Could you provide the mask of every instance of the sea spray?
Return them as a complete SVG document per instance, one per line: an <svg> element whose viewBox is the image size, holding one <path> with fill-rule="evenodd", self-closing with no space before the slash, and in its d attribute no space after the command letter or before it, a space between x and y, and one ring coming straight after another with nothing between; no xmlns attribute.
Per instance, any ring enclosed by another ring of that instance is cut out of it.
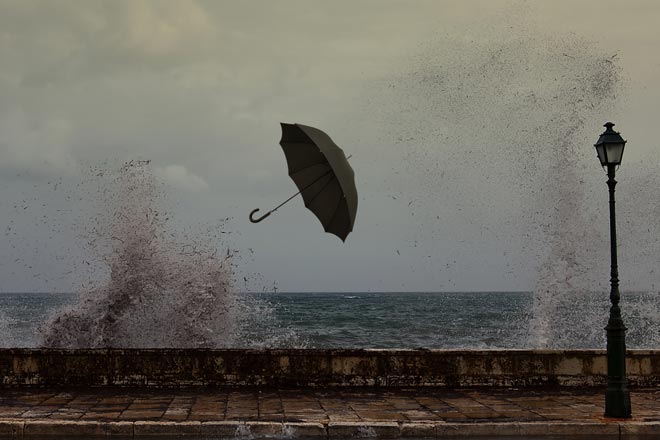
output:
<svg viewBox="0 0 660 440"><path fill-rule="evenodd" d="M85 183L80 186L96 203L95 215L79 220L80 237L92 262L87 266L98 266L89 272L92 281L85 284L78 303L55 314L42 330L43 347L87 348L106 347L210 348L240 346L266 346L278 343L278 337L289 330L277 327L270 304L239 292L234 285L237 253L231 250L217 250L225 242L226 220L200 231L175 227L168 204L166 187L155 178L147 161L130 161L116 170L104 167L93 167ZM295 344L295 335L286 333L286 340ZM254 331L254 324L259 321L263 332Z"/></svg>
<svg viewBox="0 0 660 440"><path fill-rule="evenodd" d="M391 139L399 146L407 180L415 182L414 192L409 193L411 220L420 223L415 242L426 243L424 251L434 255L438 274L448 280L459 274L455 267L463 262L462 271L477 271L480 267L468 267L466 261L487 265L494 261L512 277L535 273L533 305L525 322L510 322L525 329L519 345L537 347L603 347L607 307L609 247L605 222L606 190L592 146L605 121L612 118L622 86L622 71L617 53L572 35L555 36L536 28L524 11L492 18L467 29L455 29L430 40L417 55L407 59L407 66L389 79L377 107ZM652 269L647 261L642 271L647 281ZM632 223L658 222L651 215ZM489 261L481 256L496 243L498 251L489 250Z"/></svg>
<svg viewBox="0 0 660 440"><path fill-rule="evenodd" d="M12 332L12 328L15 324L15 319L14 319L7 315L4 311L0 311L0 347L10 347L12 343L13 337Z"/></svg>

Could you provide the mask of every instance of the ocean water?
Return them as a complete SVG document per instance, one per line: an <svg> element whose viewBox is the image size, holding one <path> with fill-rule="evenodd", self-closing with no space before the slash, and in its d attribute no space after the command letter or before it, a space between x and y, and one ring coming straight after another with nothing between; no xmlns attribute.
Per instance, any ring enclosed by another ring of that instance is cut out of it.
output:
<svg viewBox="0 0 660 440"><path fill-rule="evenodd" d="M541 348L547 347L530 338L530 323L534 298L532 292L416 293L385 293L367 292L345 293L278 293L253 294L258 304L267 305L270 311L270 320L253 320L240 341L232 345L240 347L373 348ZM0 293L0 312L3 316L3 347L35 347L40 345L40 328L49 323L49 316L77 301L77 296L69 293ZM604 348L608 301L607 293L583 298L564 306L564 320L554 322L555 326L566 329L565 333L574 339L563 339L560 346L567 348ZM658 293L636 293L625 296L622 305L628 329L628 348L658 348L658 313L650 306L657 303Z"/></svg>

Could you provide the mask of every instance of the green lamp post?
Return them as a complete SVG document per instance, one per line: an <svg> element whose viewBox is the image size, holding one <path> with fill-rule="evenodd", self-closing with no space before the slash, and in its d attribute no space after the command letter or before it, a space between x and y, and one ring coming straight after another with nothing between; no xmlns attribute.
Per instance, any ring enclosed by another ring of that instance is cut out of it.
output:
<svg viewBox="0 0 660 440"><path fill-rule="evenodd" d="M610 233L611 247L611 287L610 298L611 304L609 320L606 327L607 339L608 386L606 393L605 416L619 418L631 418L631 406L626 374L626 355L625 334L626 328L623 322L619 305L620 299L617 257L615 206L615 172L620 164L626 142L618 133L611 128L616 124L609 122L604 125L607 129L600 136L595 146L601 165L606 168L608 179L607 184L609 188Z"/></svg>

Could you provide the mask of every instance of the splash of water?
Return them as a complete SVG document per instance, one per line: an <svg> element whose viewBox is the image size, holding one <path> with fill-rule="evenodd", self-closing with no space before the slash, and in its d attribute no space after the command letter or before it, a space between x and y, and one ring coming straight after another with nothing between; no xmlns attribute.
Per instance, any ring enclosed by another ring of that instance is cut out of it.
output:
<svg viewBox="0 0 660 440"><path fill-rule="evenodd" d="M470 31L458 30L430 41L399 75L391 79L379 111L401 151L406 175L415 179L415 192L410 207L417 221L424 217L439 220L420 224L430 248L449 236L462 236L460 247L436 255L443 270L443 253L455 261L472 257L493 241L501 249L498 258L506 258L510 273L535 271L534 303L530 314L525 345L536 347L602 347L608 305L593 294L596 289L606 299L609 254L606 223L596 220L605 218L606 190L591 146L601 129L600 125L611 118L623 88L623 73L617 55L573 35L558 37L538 30L522 12L473 26ZM658 222L644 203L635 208L636 220L627 219L627 227L644 239L644 254L658 246L649 242L645 227ZM652 263L630 253L627 257L637 263L646 281L653 270ZM658 345L660 338L656 334L648 343ZM645 178L657 183L657 178L648 173ZM636 306L630 306L630 314L640 312Z"/></svg>
<svg viewBox="0 0 660 440"><path fill-rule="evenodd" d="M11 329L15 322L15 320L8 316L5 312L0 311L0 347L9 347L11 343L12 339Z"/></svg>
<svg viewBox="0 0 660 440"><path fill-rule="evenodd" d="M50 347L87 348L102 347L214 348L221 347L270 345L277 342L278 331L254 334L253 323L260 320L265 327L275 324L272 308L268 303L239 293L234 284L237 253L230 250L219 252L215 244L223 242L226 220L200 233L176 228L166 207L167 201L165 188L154 176L147 161L130 161L115 172L101 167L93 168L90 177L96 188L88 193L96 200L96 215L80 221L81 237L96 267L91 270L94 279L101 279L84 289L77 304L55 314L42 330L43 346ZM83 187L90 188L89 181Z"/></svg>

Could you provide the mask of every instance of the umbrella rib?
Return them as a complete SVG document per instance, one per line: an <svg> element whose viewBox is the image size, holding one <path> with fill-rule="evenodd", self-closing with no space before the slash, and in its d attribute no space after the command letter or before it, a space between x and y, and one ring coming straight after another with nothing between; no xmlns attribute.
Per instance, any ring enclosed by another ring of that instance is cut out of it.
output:
<svg viewBox="0 0 660 440"><path fill-rule="evenodd" d="M313 181L309 184L291 196L283 202L268 212L270 212L270 213L274 212L294 198L305 190L307 189L319 181L324 177L332 173L332 169L330 169L318 177Z"/></svg>
<svg viewBox="0 0 660 440"><path fill-rule="evenodd" d="M339 206L343 197L340 197L335 207L333 215L328 225L332 225L339 211Z"/></svg>
<svg viewBox="0 0 660 440"><path fill-rule="evenodd" d="M337 178L335 177L333 177L324 185L323 186L306 204L310 204L319 196L331 182ZM305 189L309 188L312 185L310 184Z"/></svg>
<svg viewBox="0 0 660 440"><path fill-rule="evenodd" d="M304 171L315 166L322 165L326 165L331 169L333 168L329 165L327 159L321 162L310 164L308 164L301 168L294 170L296 171L289 170L289 175L292 177L300 172ZM347 161L352 158L353 154L346 157Z"/></svg>
<svg viewBox="0 0 660 440"><path fill-rule="evenodd" d="M327 161L323 161L325 162L320 162L312 164L308 164L301 168L294 171L289 171L290 178L291 177L292 177L296 174L309 169L315 166L321 165L325 165L329 167L331 169Z"/></svg>

